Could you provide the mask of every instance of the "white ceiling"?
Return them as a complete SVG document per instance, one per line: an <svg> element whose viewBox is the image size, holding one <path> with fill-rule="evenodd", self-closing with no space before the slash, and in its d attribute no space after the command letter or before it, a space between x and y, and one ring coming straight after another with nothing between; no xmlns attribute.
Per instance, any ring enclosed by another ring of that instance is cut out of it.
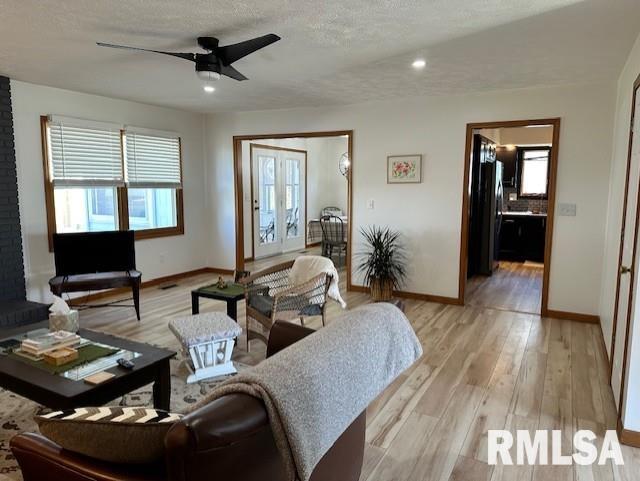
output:
<svg viewBox="0 0 640 481"><path fill-rule="evenodd" d="M620 71L640 27L640 0L189 0L45 0L0 0L0 74L24 81L102 95L203 112L270 109L348 103L405 96L449 94L585 82L613 81ZM166 56L96 47L96 41L175 51L198 51L194 38L206 34L218 37L224 45L268 33L277 33L283 40L233 64L251 80L243 82L222 78L214 95L205 94L190 62ZM427 67L418 73L410 68L411 61L419 56L427 59Z"/></svg>

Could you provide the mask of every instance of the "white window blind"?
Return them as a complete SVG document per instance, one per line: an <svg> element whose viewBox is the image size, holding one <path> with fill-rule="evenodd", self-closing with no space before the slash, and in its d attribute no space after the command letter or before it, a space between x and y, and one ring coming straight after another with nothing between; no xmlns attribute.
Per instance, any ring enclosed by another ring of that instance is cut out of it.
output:
<svg viewBox="0 0 640 481"><path fill-rule="evenodd" d="M51 170L51 179L55 185L64 185L68 186L79 185L87 186L100 185L123 185L124 179L120 135L121 126L116 124L98 122L59 116L49 116L49 143Z"/></svg>
<svg viewBox="0 0 640 481"><path fill-rule="evenodd" d="M182 186L180 157L180 140L177 134L169 133L162 133L136 128L125 128L125 151L127 182L131 187L160 188L178 188Z"/></svg>

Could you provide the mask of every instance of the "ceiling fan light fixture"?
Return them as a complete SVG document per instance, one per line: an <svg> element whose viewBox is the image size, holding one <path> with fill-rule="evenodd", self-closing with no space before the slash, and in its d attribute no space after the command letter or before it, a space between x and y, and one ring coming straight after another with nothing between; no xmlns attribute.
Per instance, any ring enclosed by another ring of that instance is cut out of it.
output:
<svg viewBox="0 0 640 481"><path fill-rule="evenodd" d="M220 79L220 75L218 72L203 70L199 70L201 71L197 71L197 74L200 79L206 81L216 81Z"/></svg>

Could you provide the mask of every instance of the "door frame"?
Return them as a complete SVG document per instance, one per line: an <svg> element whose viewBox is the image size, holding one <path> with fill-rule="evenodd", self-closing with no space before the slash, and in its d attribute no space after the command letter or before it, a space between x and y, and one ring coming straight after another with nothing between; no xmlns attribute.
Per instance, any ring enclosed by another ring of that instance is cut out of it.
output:
<svg viewBox="0 0 640 481"><path fill-rule="evenodd" d="M307 150L289 148L256 143L250 142L250 160L249 165L250 175L251 207L253 210L254 203L253 172L253 152L255 148L267 149L279 151L284 151L304 154L304 167L305 175L304 188L305 216L304 243L307 248L307 236L306 221L308 213L307 206L307 178L308 154ZM255 231L253 219L252 218L251 231L251 237L252 241L251 246L251 258L255 260Z"/></svg>
<svg viewBox="0 0 640 481"><path fill-rule="evenodd" d="M634 82L631 108L625 184L624 192L618 262L616 274L616 288L612 326L611 351L609 357L609 384L612 380L618 321L618 310L620 298L620 272L623 260L624 236L627 218L626 214L630 175L633 144L633 126L636 112L635 108L638 91L640 87L640 74ZM635 279L637 244L639 233L640 213L640 185L637 196L636 212L631 269L629 283L630 283L629 298L626 315L626 329L623 350L620 390L618 408L618 419L620 426L622 422L622 409L626 387L626 377L632 304L633 292L633 286Z"/></svg>
<svg viewBox="0 0 640 481"><path fill-rule="evenodd" d="M335 131L300 132L271 134L239 135L233 136L233 155L235 198L235 216L236 270L244 270L245 264L244 239L244 217L243 200L244 196L242 158L242 141L257 141L267 139L302 138L332 137L347 136L350 166L346 176L347 182L347 205L349 221L348 226L346 269L347 290L352 290L352 276L351 269L352 253L353 209L353 170L354 166L353 151L354 130L339 130Z"/></svg>
<svg viewBox="0 0 640 481"><path fill-rule="evenodd" d="M544 264L541 307L541 316L548 316L556 311L548 310L548 299L554 220L558 156L560 144L559 140L561 119L557 117L553 118L467 123L466 130L465 151L462 200L461 239L459 262L459 275L458 304L464 305L467 280L468 244L469 228L470 191L470 174L472 150L473 131L477 129L489 129L523 127L531 125L551 125L553 129L552 146L549 169L547 220L545 234Z"/></svg>

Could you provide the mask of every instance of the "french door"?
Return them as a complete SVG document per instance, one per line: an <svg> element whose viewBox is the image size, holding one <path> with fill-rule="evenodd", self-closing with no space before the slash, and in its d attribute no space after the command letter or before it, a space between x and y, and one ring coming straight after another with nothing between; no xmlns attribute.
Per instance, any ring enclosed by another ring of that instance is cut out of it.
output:
<svg viewBox="0 0 640 481"><path fill-rule="evenodd" d="M620 242L617 286L611 349L611 384L616 402L622 412L623 404L621 398L624 398L629 344L628 340L630 328L636 317L634 306L639 301L633 297L638 287L637 264L637 255L640 239L638 233L640 218L639 192L640 180L640 98L638 94L640 83L640 76L634 86L633 105L629 143L626 185Z"/></svg>
<svg viewBox="0 0 640 481"><path fill-rule="evenodd" d="M306 224L305 207L306 152L281 148L254 145L251 149L253 207L254 257L259 258L305 248L305 228Z"/></svg>

